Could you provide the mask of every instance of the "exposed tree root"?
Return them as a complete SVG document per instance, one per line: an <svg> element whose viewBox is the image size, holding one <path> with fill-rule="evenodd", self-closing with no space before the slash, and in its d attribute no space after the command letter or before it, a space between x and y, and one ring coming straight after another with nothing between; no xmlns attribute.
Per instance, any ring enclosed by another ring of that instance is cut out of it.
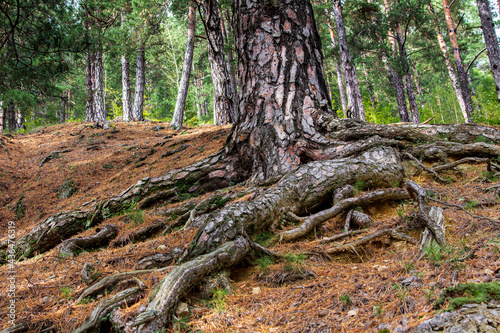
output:
<svg viewBox="0 0 500 333"><path fill-rule="evenodd" d="M316 240L318 242L322 244L335 241L341 239L345 237L354 235L366 232L365 230L353 230L351 231L343 232L343 233L332 236L333 237L324 238Z"/></svg>
<svg viewBox="0 0 500 333"><path fill-rule="evenodd" d="M124 235L120 237L111 244L114 247L118 247L123 246L130 243L135 243L141 241L143 241L148 238L165 229L169 224L168 222L161 220L155 220L149 225L140 229L137 231Z"/></svg>
<svg viewBox="0 0 500 333"><path fill-rule="evenodd" d="M306 218L302 218L303 223L299 227L281 232L278 236L280 241L287 242L295 240L308 234L313 228L334 217L346 210L353 207L372 204L378 202L392 200L402 200L410 198L407 191L400 189L387 189L385 190L377 190L356 198L350 198L342 200L337 203L331 208L309 216Z"/></svg>
<svg viewBox="0 0 500 333"><path fill-rule="evenodd" d="M99 303L92 313L88 321L77 329L72 332L75 333L91 333L99 331L100 322L111 312L114 308L119 307L126 305L130 305L138 301L141 293L145 288L144 284L140 280L135 279L138 285L138 287L129 288L111 297L100 302Z"/></svg>
<svg viewBox="0 0 500 333"><path fill-rule="evenodd" d="M428 199L437 203L451 207L457 208L463 211L473 218L475 218L481 220L486 220L491 222L500 224L500 221L498 220L483 216L473 214L467 210L463 207L459 205L449 203L438 200L434 198L430 198L430 196Z"/></svg>
<svg viewBox="0 0 500 333"><path fill-rule="evenodd" d="M137 276L149 273L154 272L162 271L171 268L169 267L164 267L166 268L158 269L139 270L128 272L120 273L105 277L95 284L83 291L76 301L77 304L81 302L84 298L91 297L100 293L122 281Z"/></svg>
<svg viewBox="0 0 500 333"><path fill-rule="evenodd" d="M428 172L434 176L439 182L443 183L444 184L449 182L442 178L441 177L435 170L434 170L427 167L422 163L415 157L409 153L405 152L404 151L403 155L409 158L416 163L418 167Z"/></svg>
<svg viewBox="0 0 500 333"><path fill-rule="evenodd" d="M183 251L183 248L175 248L165 253L156 253L142 257L137 263L136 268L140 270L160 268L165 267L171 265L173 261L180 257Z"/></svg>
<svg viewBox="0 0 500 333"><path fill-rule="evenodd" d="M116 237L118 233L118 229L114 224L110 224L102 227L100 230L98 229L96 234L92 236L83 238L76 238L70 239L63 241L59 250L59 255L63 257L74 257L78 251L92 249L104 246L108 244L110 240Z"/></svg>
<svg viewBox="0 0 500 333"><path fill-rule="evenodd" d="M451 163L437 166L432 169L436 172L438 172L444 170L452 169L461 164L470 163L488 163L488 170L492 169L491 168L489 164L491 159L487 158L466 157L466 158L461 159Z"/></svg>
<svg viewBox="0 0 500 333"><path fill-rule="evenodd" d="M428 144L413 146L410 152L413 155L425 160L432 160L436 159L435 155L435 151L440 151L448 156L458 158L464 158L473 156L475 157L496 158L500 153L500 148L492 144L482 143L484 142L461 144L462 143L443 141L439 141Z"/></svg>
<svg viewBox="0 0 500 333"><path fill-rule="evenodd" d="M145 198L137 204L138 209L143 209L148 208L159 202L163 203L169 199L176 196L177 194L177 190L178 189L175 188L166 190L159 191L157 192L152 195Z"/></svg>

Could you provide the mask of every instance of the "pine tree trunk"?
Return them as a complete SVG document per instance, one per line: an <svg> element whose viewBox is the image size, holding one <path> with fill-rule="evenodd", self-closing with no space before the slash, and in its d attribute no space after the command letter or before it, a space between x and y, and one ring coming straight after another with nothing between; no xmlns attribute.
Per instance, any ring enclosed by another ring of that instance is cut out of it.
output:
<svg viewBox="0 0 500 333"><path fill-rule="evenodd" d="M233 104L237 109L238 102L238 98L237 81L235 71L233 67L234 59L233 52L231 49L227 54L227 64L232 92L233 94ZM225 13L226 14L227 28L223 30L224 32L224 39L226 43L230 43L229 39L232 34L232 25L233 23L231 18L231 14L228 8ZM232 120L232 123L234 123L238 120L239 114L238 112L235 112L237 118Z"/></svg>
<svg viewBox="0 0 500 333"><path fill-rule="evenodd" d="M127 58L125 54L121 55L122 75L122 113L124 121L128 121L132 120L131 107L131 103L130 80L130 66ZM123 9L121 12L121 19L122 29L124 25L126 20L125 11Z"/></svg>
<svg viewBox="0 0 500 333"><path fill-rule="evenodd" d="M413 71L415 75L414 80L415 78L415 84L417 91L417 95L423 95L423 91L421 86L420 83L419 77L416 65L413 61L412 65Z"/></svg>
<svg viewBox="0 0 500 333"><path fill-rule="evenodd" d="M406 89L411 113L412 121L416 123L420 123L420 117L416 100L410 68L405 46L404 45L404 40L400 26L398 25L396 28L396 34L401 60L402 65L405 76Z"/></svg>
<svg viewBox="0 0 500 333"><path fill-rule="evenodd" d="M497 101L500 102L500 49L498 41L496 34L491 12L488 0L477 0L477 4L481 21L481 27L483 31L483 34L490 64L491 72L492 72L495 84L495 88L497 93Z"/></svg>
<svg viewBox="0 0 500 333"><path fill-rule="evenodd" d="M85 72L85 79L86 101L86 122L93 122L96 120L94 102L94 98L93 89L95 77L94 76L94 72L95 52L89 51L87 58L87 62Z"/></svg>
<svg viewBox="0 0 500 333"><path fill-rule="evenodd" d="M67 97L63 94L61 97L61 104L60 119L60 123L65 123L66 119L66 111Z"/></svg>
<svg viewBox="0 0 500 333"><path fill-rule="evenodd" d="M233 89L224 52L224 42L221 21L217 1L205 0L202 5L204 15L203 20L207 36L208 46L208 58L211 70L214 93L214 125L225 125L231 123L235 123L239 117L237 106L233 104L237 94Z"/></svg>
<svg viewBox="0 0 500 333"><path fill-rule="evenodd" d="M294 1L286 3L282 2L279 12L273 3L263 3L258 0L239 0L233 2L233 11L235 19L234 30L239 63L240 93L240 113L246 116L236 124L229 135L226 150L230 153L239 157L239 167L252 176L252 180L267 178L274 175L290 171L298 165L314 158L313 147L318 147L325 143L325 138L317 131L316 126L323 113L333 114L324 75L320 37L316 26L312 8L308 0Z"/></svg>
<svg viewBox="0 0 500 333"><path fill-rule="evenodd" d="M333 0L333 12L336 25L339 44L339 51L344 72L346 76L346 85L347 97L349 108L355 118L366 120L365 113L355 65L352 60L347 42L345 27L342 12L342 6L340 0Z"/></svg>
<svg viewBox="0 0 500 333"><path fill-rule="evenodd" d="M95 122L101 122L104 124L106 120L104 101L104 95L103 72L103 68L102 51L98 51L95 53L94 70L94 79L93 94Z"/></svg>
<svg viewBox="0 0 500 333"><path fill-rule="evenodd" d="M467 82L467 77L460 54L454 23L452 18L449 4L447 0L442 0L443 4L443 8L447 25L454 58L461 90L466 110L465 122L468 123L473 121L473 107L469 88Z"/></svg>
<svg viewBox="0 0 500 333"><path fill-rule="evenodd" d="M136 77L135 88L134 101L132 109L132 113L134 121L144 121L143 110L143 106L145 86L145 51L144 46L140 46L137 51L136 68Z"/></svg>
<svg viewBox="0 0 500 333"><path fill-rule="evenodd" d="M337 79L337 83L339 91L340 98L343 114L345 118L347 115L347 105L346 94L344 88L344 83L345 73L342 72L341 66L339 60L340 59L335 59L335 68ZM328 24L331 38L332 46L334 49L336 48L335 33L332 26L330 16L328 18Z"/></svg>
<svg viewBox="0 0 500 333"><path fill-rule="evenodd" d="M182 72L175 109L170 126L174 129L181 129L183 121L185 106L187 97L192 65L195 38L196 18L196 11L194 5L189 7L188 18L188 28L186 48Z"/></svg>
<svg viewBox="0 0 500 333"><path fill-rule="evenodd" d="M16 118L14 101L12 99L9 103L7 111L8 120L9 124L9 131L11 132L15 131L17 127L16 124Z"/></svg>

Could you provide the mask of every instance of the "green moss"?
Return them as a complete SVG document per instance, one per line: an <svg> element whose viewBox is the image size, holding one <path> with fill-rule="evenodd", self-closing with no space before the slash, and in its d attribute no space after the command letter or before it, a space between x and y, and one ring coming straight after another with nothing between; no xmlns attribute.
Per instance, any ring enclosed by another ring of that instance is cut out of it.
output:
<svg viewBox="0 0 500 333"><path fill-rule="evenodd" d="M24 194L21 194L13 209L15 212L16 217L18 220L22 219L25 215L25 210L26 208L23 202L24 196Z"/></svg>
<svg viewBox="0 0 500 333"><path fill-rule="evenodd" d="M500 283L496 281L488 283L474 283L460 284L454 287L448 287L442 292L440 298L435 302L434 307L436 309L441 308L445 302L449 301L449 309L460 309L464 304L475 303L487 303L494 299L496 300L500 300Z"/></svg>

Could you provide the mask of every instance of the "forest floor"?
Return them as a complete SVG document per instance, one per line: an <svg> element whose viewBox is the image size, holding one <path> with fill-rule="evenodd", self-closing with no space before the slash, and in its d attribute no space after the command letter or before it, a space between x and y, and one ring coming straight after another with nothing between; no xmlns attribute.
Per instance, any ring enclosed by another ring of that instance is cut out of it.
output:
<svg viewBox="0 0 500 333"><path fill-rule="evenodd" d="M500 277L500 224L473 218L457 207L442 206L446 220L448 248L431 251L420 259L420 247L408 243L380 238L352 252L329 256L322 254L320 239L342 233L344 222L340 216L329 221L307 238L288 244L267 244L271 234L256 235L256 240L273 250L288 255L284 261L253 257L231 270L231 292L214 292L213 297L201 298L196 292L185 299L190 309L189 317L176 320L172 331L191 332L378 332L385 328L391 331L406 331L434 315L433 303L444 288L460 283L497 281ZM72 123L48 127L35 133L0 137L0 232L0 242L7 239L8 221L14 221L17 239L28 232L42 220L58 212L75 209L86 203L109 198L120 193L141 178L161 175L172 169L190 165L216 152L223 146L229 127L206 126L178 131L169 130L168 124L151 122L135 123L116 122L110 130L95 129L87 123ZM16 264L16 322L28 321L58 332L71 331L86 321L97 303L92 298L76 304L77 297L88 287L81 279L82 266L87 262L95 265L100 278L117 273L134 270L139 259L149 254L168 251L176 247L188 247L196 230L176 230L164 237L161 233L142 242L81 253L74 258L60 259L57 247L43 254ZM497 184L496 176L486 172L486 164L462 165L445 174L451 182L446 185L435 182L430 175L418 172L413 164L405 162L406 176L428 190L432 190L436 199L463 206L476 215L499 218L500 201L489 188ZM417 209L412 201L379 204L361 208L375 221L374 229L402 225L406 233L419 240L421 230L411 222ZM112 223L119 227L119 238L162 218L157 209L132 211L108 219L101 224ZM8 327L7 308L9 301L6 290L9 274L7 264L0 267L0 330ZM58 189L67 178L72 178L79 191L68 199L58 199ZM281 279L287 270L314 272L306 279L281 284ZM146 296L166 272L156 272L140 278L147 286ZM148 300L144 298L121 312L132 315ZM476 248L476 255L462 262L456 260ZM186 145L185 149L165 157L161 155ZM90 228L77 236L89 236L96 232ZM236 184L227 191L237 190L245 185ZM353 236L340 242L346 242L361 236ZM308 256L293 255L308 251Z"/></svg>

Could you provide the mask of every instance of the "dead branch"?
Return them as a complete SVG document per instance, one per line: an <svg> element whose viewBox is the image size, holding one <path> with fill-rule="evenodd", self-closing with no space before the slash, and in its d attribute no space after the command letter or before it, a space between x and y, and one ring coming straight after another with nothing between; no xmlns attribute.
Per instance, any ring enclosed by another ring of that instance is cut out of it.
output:
<svg viewBox="0 0 500 333"><path fill-rule="evenodd" d="M429 209L427 200L428 196L424 189L414 182L412 181L407 181L405 184L407 191L418 204L419 209L418 213L419 217L423 220L427 228L431 231L439 245L446 246L446 240L445 236L444 229L437 225L435 221L429 217Z"/></svg>
<svg viewBox="0 0 500 333"><path fill-rule="evenodd" d="M284 231L277 235L280 241L288 242L304 236L311 231L315 227L332 218L351 207L361 206L383 201L410 199L408 192L402 189L381 189L356 198L350 198L342 200L337 203L331 208L309 216L303 220L303 222L299 227L289 230Z"/></svg>
<svg viewBox="0 0 500 333"><path fill-rule="evenodd" d="M251 248L266 255L273 257L279 258L283 258L284 256L281 254L275 251L273 251L264 247L257 243L252 241L249 241L249 244Z"/></svg>
<svg viewBox="0 0 500 333"><path fill-rule="evenodd" d="M489 160L491 159L487 158L467 157L456 161L452 163L437 166L432 169L436 172L438 172L444 170L451 169L461 164L468 163L485 163L491 161Z"/></svg>
<svg viewBox="0 0 500 333"><path fill-rule="evenodd" d="M171 267L166 267L159 269L138 270L129 272L120 273L105 277L95 284L83 291L76 301L76 304L80 303L84 298L93 296L116 284L119 282L136 276L154 272L158 272L166 270L174 267L170 266Z"/></svg>
<svg viewBox="0 0 500 333"><path fill-rule="evenodd" d="M403 155L409 158L415 162L420 168L432 174L439 182L443 183L447 183L447 181L445 179L441 178L439 174L434 170L431 169L427 167L415 157L409 153L407 152L403 152Z"/></svg>
<svg viewBox="0 0 500 333"><path fill-rule="evenodd" d="M91 128L92 126L92 128L95 126L91 125L84 125L79 131L77 134L70 133L71 136L76 136L80 135L82 131L86 128Z"/></svg>
<svg viewBox="0 0 500 333"><path fill-rule="evenodd" d="M429 197L429 200L433 201L437 203L451 207L457 208L463 211L473 218L479 219L482 220L487 220L494 223L500 223L500 221L495 219L493 219L483 216L473 214L465 209L465 208L459 205L449 203L441 201L440 200Z"/></svg>
<svg viewBox="0 0 500 333"><path fill-rule="evenodd" d="M366 232L365 230L352 230L354 231L350 231L344 232L328 238L325 238L317 240L315 240L321 244L322 244L334 241L345 237L354 235Z"/></svg>
<svg viewBox="0 0 500 333"><path fill-rule="evenodd" d="M103 226L95 235L89 237L79 238L74 238L63 241L59 250L59 256L64 257L74 257L79 250L86 250L96 248L107 245L109 241L117 236L118 232L118 228L112 224Z"/></svg>
<svg viewBox="0 0 500 333"><path fill-rule="evenodd" d="M100 302L99 303L92 313L88 321L77 329L72 332L74 333L89 333L98 331L98 327L102 319L115 308L134 303L138 300L138 295L145 289L145 285L139 280L135 278L135 280L138 285L138 287L129 288L111 297Z"/></svg>

